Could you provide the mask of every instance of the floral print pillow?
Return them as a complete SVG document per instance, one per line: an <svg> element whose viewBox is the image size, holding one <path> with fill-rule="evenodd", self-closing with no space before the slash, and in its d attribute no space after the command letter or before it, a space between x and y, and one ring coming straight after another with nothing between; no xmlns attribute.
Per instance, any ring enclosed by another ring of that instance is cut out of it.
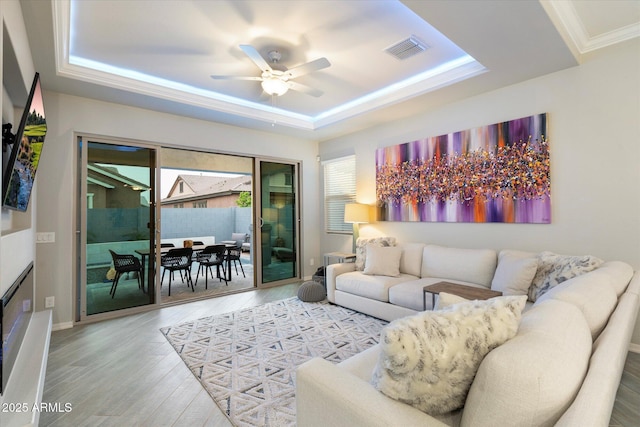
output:
<svg viewBox="0 0 640 427"><path fill-rule="evenodd" d="M572 256L560 255L550 252L543 252L538 255L539 262L537 270L529 290L529 299L534 302L541 296L555 286L565 281L598 268L604 261L596 257L590 255L578 256Z"/></svg>

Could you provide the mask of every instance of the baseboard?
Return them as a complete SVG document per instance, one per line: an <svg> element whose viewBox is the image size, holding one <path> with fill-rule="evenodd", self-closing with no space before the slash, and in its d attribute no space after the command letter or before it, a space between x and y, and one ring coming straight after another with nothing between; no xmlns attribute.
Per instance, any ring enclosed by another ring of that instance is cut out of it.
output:
<svg viewBox="0 0 640 427"><path fill-rule="evenodd" d="M630 343L629 350L630 351L636 353L640 353L640 344L638 344Z"/></svg>
<svg viewBox="0 0 640 427"><path fill-rule="evenodd" d="M52 331L56 331L66 329L72 328L73 326L73 322L63 322L61 323L53 324L52 327Z"/></svg>

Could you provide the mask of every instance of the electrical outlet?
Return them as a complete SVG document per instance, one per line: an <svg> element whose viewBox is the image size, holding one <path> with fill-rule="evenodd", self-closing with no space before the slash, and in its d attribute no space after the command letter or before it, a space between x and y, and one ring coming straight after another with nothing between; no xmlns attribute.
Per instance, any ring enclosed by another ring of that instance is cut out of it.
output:
<svg viewBox="0 0 640 427"><path fill-rule="evenodd" d="M55 296L45 297L45 308L53 308L55 305Z"/></svg>
<svg viewBox="0 0 640 427"><path fill-rule="evenodd" d="M315 262L314 258L311 258L310 261L310 266L314 266Z"/></svg>

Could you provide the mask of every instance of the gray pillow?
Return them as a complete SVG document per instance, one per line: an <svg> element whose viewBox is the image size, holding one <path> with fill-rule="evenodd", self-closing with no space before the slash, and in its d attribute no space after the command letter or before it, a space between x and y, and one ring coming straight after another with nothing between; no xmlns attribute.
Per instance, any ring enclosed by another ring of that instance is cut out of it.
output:
<svg viewBox="0 0 640 427"><path fill-rule="evenodd" d="M575 256L560 255L550 252L543 252L538 255L539 261L537 271L529 291L529 299L534 302L543 294L553 287L567 280L598 268L604 261L591 255Z"/></svg>

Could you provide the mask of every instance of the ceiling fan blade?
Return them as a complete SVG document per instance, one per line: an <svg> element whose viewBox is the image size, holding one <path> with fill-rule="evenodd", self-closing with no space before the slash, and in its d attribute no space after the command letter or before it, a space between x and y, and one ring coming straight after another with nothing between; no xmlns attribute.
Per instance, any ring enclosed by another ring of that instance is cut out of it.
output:
<svg viewBox="0 0 640 427"><path fill-rule="evenodd" d="M232 76L214 75L209 76L213 79L218 80L242 80L261 81L262 77L239 76Z"/></svg>
<svg viewBox="0 0 640 427"><path fill-rule="evenodd" d="M318 89L312 88L308 86L295 82L291 81L287 81L287 84L290 89L310 95L316 97L320 97L324 92Z"/></svg>
<svg viewBox="0 0 640 427"><path fill-rule="evenodd" d="M266 61L254 47L250 45L240 45L239 46L248 57L259 67L262 72L270 72L273 70Z"/></svg>
<svg viewBox="0 0 640 427"><path fill-rule="evenodd" d="M331 64L327 59L323 57L315 60L290 69L284 73L290 79L294 78L322 69L329 67Z"/></svg>

